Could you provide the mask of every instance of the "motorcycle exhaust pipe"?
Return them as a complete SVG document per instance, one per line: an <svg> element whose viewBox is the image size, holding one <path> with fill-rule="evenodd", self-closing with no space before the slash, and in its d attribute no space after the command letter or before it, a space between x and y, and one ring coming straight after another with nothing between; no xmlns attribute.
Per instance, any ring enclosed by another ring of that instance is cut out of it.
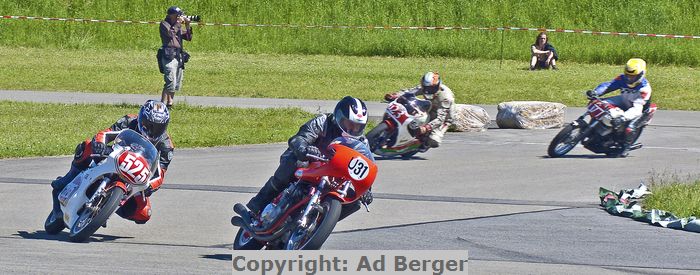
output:
<svg viewBox="0 0 700 275"><path fill-rule="evenodd" d="M250 225L252 222L248 210L243 204L237 203L234 207L234 211L241 216L236 216L232 217L231 222L232 225L243 228L251 234L256 240L263 241L270 241L278 238L286 232L286 227L288 226L284 226L279 230L269 235L259 235Z"/></svg>
<svg viewBox="0 0 700 275"><path fill-rule="evenodd" d="M240 203L236 203L233 208L234 212L242 216L245 215L247 215L249 211L248 211L247 207Z"/></svg>
<svg viewBox="0 0 700 275"><path fill-rule="evenodd" d="M238 216L235 216L231 218L231 224L237 227L243 227L244 222L242 218Z"/></svg>

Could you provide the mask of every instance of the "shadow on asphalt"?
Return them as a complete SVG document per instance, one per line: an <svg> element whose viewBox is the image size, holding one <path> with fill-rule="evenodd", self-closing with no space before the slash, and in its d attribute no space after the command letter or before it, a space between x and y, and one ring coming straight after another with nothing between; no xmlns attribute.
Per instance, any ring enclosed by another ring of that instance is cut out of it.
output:
<svg viewBox="0 0 700 275"><path fill-rule="evenodd" d="M23 231L17 231L17 234L12 235L21 237L25 239L48 240L55 240L60 241L69 242L68 236L68 232L60 232L59 234L53 235L47 234L45 231L42 230L33 232ZM109 235L99 234L93 234L88 240L87 242L109 242L114 241L120 239L131 239L134 237L126 237Z"/></svg>
<svg viewBox="0 0 700 275"><path fill-rule="evenodd" d="M225 261L232 261L232 255L230 254L210 254L208 255L200 255L200 258L207 259L211 259Z"/></svg>
<svg viewBox="0 0 700 275"><path fill-rule="evenodd" d="M375 160L394 161L399 161L418 160L428 160L428 159L418 156L414 156L407 158L399 157L401 156L389 157L375 156Z"/></svg>
<svg viewBox="0 0 700 275"><path fill-rule="evenodd" d="M560 157L554 158L550 157L547 155L540 156L541 159L567 159L565 158L574 159L600 159L615 158L613 157L609 157L603 154L589 154L585 155L565 155Z"/></svg>
<svg viewBox="0 0 700 275"><path fill-rule="evenodd" d="M335 231L330 234L342 234L349 233L362 232L376 230L380 230L402 228L414 226L427 225L452 222L463 221L477 220L520 215L538 213L559 211L572 209L574 208L568 207L562 207L564 208L559 208L539 210L528 211L522 212L493 215L475 217L450 219L419 222L402 224L382 226L366 228L352 229L349 230Z"/></svg>

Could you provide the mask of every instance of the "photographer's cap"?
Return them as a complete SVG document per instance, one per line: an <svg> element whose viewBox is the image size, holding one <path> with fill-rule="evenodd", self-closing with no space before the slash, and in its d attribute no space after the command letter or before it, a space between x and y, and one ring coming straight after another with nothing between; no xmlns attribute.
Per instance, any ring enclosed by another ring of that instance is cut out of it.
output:
<svg viewBox="0 0 700 275"><path fill-rule="evenodd" d="M173 14L182 15L183 13L182 9L176 6L172 6L167 9L167 14L169 15Z"/></svg>

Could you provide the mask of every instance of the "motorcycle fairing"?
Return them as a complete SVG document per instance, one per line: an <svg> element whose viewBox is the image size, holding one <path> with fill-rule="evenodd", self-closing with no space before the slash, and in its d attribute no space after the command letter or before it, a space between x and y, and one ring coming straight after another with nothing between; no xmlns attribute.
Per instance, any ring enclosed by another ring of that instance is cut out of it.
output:
<svg viewBox="0 0 700 275"><path fill-rule="evenodd" d="M328 161L325 165L315 166L307 168L301 168L296 171L295 175L300 179L314 184L318 184L323 176L334 177L339 179L351 181L354 188L355 194L364 194L370 188L376 177L377 171L377 167L373 160L371 160L365 156L350 148L340 144L332 144L328 146L335 151L333 158Z"/></svg>
<svg viewBox="0 0 700 275"><path fill-rule="evenodd" d="M116 154L120 153L118 150L110 154L111 157L106 159L105 161L93 167L82 172L65 187L59 195L59 200L63 214L63 218L67 228L72 228L78 217L78 212L89 199L86 194L87 189L94 184L97 184L102 177L106 175L108 176L114 172L115 163L114 158Z"/></svg>

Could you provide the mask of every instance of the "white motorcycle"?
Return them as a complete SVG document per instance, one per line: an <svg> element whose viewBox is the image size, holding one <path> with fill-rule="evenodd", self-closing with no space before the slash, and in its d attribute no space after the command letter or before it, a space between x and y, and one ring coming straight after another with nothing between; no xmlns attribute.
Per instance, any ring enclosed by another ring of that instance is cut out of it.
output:
<svg viewBox="0 0 700 275"><path fill-rule="evenodd" d="M405 93L389 103L386 109L384 116L383 121L374 128L366 135L372 152L377 155L385 157L400 156L404 158L409 158L419 152L422 143L415 130L428 122L428 112L431 107L431 102L417 98L414 94L409 93Z"/></svg>
<svg viewBox="0 0 700 275"><path fill-rule="evenodd" d="M48 234L57 234L65 228L69 228L69 240L75 242L81 242L87 239L102 226L113 213L130 198L145 191L149 187L148 182L152 174L152 168L159 169L158 160L158 152L154 145L135 131L129 129L118 132L106 132L107 137L116 135L113 142L111 153L97 163L91 163L90 167L81 173L68 183L58 196L63 217L55 217L51 212L45 222L45 229Z"/></svg>

